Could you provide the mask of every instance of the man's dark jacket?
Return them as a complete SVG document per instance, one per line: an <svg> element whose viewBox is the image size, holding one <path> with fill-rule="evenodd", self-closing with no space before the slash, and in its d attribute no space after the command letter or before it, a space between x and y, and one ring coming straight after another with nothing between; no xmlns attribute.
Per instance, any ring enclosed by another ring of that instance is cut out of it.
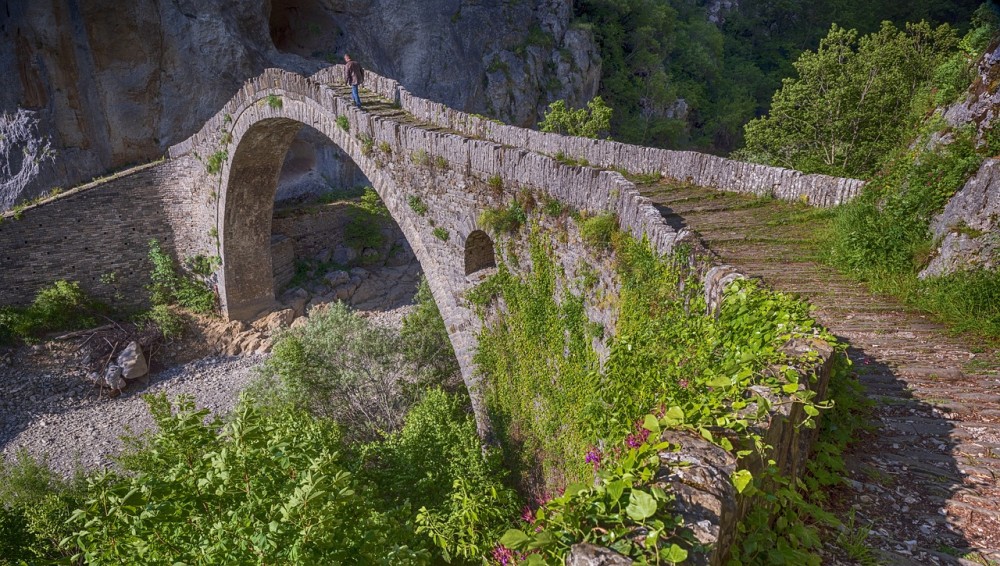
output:
<svg viewBox="0 0 1000 566"><path fill-rule="evenodd" d="M356 61L349 61L345 67L345 80L348 85L355 85L363 83L364 79L364 72L360 64Z"/></svg>

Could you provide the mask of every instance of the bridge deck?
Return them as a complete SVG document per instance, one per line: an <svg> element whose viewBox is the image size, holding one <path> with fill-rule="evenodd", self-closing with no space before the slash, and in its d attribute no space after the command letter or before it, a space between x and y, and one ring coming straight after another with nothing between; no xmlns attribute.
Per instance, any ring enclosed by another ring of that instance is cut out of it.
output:
<svg viewBox="0 0 1000 566"><path fill-rule="evenodd" d="M951 563L956 549L975 548L996 561L1000 556L1000 354L967 338L950 334L944 327L889 297L877 296L818 260L820 251L811 235L829 223L829 213L801 205L761 199L695 187L658 183L641 187L643 194L654 201L668 223L676 227L687 226L699 232L708 246L726 262L782 291L796 293L813 303L818 320L848 342L856 373L875 403L874 418L877 427L848 458L854 481L839 503L845 510L856 505L858 525L873 522L874 542L888 552L890 563Z"/></svg>

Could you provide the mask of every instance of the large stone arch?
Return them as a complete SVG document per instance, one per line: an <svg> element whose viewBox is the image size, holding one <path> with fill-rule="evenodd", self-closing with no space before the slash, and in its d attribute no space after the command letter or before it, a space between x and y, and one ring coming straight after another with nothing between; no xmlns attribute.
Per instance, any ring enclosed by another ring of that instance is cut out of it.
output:
<svg viewBox="0 0 1000 566"><path fill-rule="evenodd" d="M470 233L477 230L475 206L459 214L445 210L432 219L413 212L407 198L436 188L412 177L413 159L393 127L378 133L364 115L337 98L326 102L275 88L257 93L233 111L225 134L220 133L220 140L231 139L222 151L228 151L218 179L218 196L215 227L221 265L217 275L222 314L232 320L251 320L276 305L269 243L275 194L285 154L302 125L309 125L327 137L350 157L368 179L403 232L423 270L443 317L469 391L477 390L472 360L479 323L460 299L471 283L465 276L464 244ZM477 395L471 395L481 433L488 435L489 428ZM450 236L446 241L432 236L435 226L447 230ZM350 118L347 127L337 119L342 116ZM271 96L279 98L282 104L276 104Z"/></svg>

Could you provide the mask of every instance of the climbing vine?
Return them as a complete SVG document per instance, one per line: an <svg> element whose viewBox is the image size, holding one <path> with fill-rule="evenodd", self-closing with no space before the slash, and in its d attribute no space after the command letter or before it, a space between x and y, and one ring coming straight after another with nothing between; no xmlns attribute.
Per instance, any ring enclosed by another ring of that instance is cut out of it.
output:
<svg viewBox="0 0 1000 566"><path fill-rule="evenodd" d="M741 469L731 478L738 493L768 495L774 503L744 529L767 528L769 513L788 508L806 514L797 480L781 477L781 471L767 458L769 447L760 433L776 404L798 402L804 407L806 428L830 404L815 402L807 379L819 356L813 351L793 356L784 347L793 340L835 343L833 336L815 325L804 302L741 279L726 287L717 314L707 315L703 286L688 268L690 257L686 250L664 259L647 243L606 227L615 225L603 216L598 231L581 216L576 231L582 240L588 231L598 232L614 258L618 296L610 298L618 317L603 363L595 348L598 323L587 318L587 304L557 261L554 240L537 218L529 219L526 240L529 262L512 263L510 251L496 272L468 295L484 320L476 361L488 384L487 403L508 457L519 472L523 488L535 491L542 507L526 510L523 519L531 525L508 532L498 550L500 557L536 563L557 563L573 543L585 540L608 546L642 561L669 563L684 561L693 543L684 536L680 519L672 515L672 496L651 481L659 464L656 453L673 447L661 443L659 433L666 428L685 428L741 458ZM786 528L786 545L803 554L812 550L811 538ZM763 462L757 478L745 466L752 461ZM635 544L635 529L644 529L646 544Z"/></svg>

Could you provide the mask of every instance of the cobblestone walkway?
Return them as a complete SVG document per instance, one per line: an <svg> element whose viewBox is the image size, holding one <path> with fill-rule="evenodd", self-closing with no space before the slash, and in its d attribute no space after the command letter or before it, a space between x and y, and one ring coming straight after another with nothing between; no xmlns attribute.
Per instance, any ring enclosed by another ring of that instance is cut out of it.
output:
<svg viewBox="0 0 1000 566"><path fill-rule="evenodd" d="M848 456L852 479L837 499L845 516L853 508L856 525L871 525L868 544L877 549L880 562L890 564L1000 564L1000 355L997 351L948 333L944 327L888 297L874 295L863 286L816 260L818 251L808 235L825 225L824 212L803 206L698 188L658 183L642 187L642 192L657 204L669 225L695 229L722 260L784 292L796 293L813 303L816 319L850 344L849 353L858 376L874 403L874 429Z"/></svg>

